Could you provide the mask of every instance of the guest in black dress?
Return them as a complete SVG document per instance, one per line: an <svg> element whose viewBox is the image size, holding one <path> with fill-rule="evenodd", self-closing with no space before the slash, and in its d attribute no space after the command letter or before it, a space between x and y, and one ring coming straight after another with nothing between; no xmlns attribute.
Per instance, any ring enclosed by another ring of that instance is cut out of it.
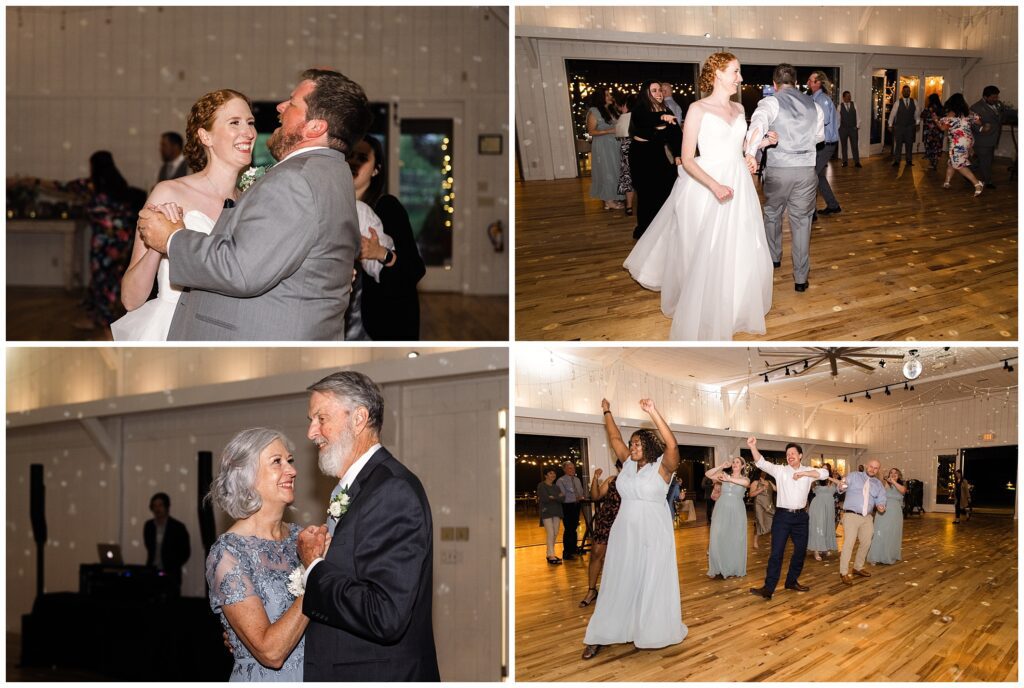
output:
<svg viewBox="0 0 1024 688"><path fill-rule="evenodd" d="M635 201L637 222L633 235L636 240L643 234L668 197L678 175L677 166L681 164L681 129L673 114L664 106L660 83L656 81L646 81L643 86L632 111L629 131L632 139L629 164L636 197ZM669 158L666 149L670 152L675 164Z"/></svg>
<svg viewBox="0 0 1024 688"><path fill-rule="evenodd" d="M375 238L362 239L361 258L376 259L382 261L379 283L371 279L362 280L362 314L365 330L373 341L406 341L419 340L420 309L416 284L425 276L426 268L419 252L407 212L397 198L384 192L386 181L383 152L380 142L370 134L356 148L349 160L353 173L356 198L370 206L381 220L384 232L394 240L395 251L386 251Z"/></svg>

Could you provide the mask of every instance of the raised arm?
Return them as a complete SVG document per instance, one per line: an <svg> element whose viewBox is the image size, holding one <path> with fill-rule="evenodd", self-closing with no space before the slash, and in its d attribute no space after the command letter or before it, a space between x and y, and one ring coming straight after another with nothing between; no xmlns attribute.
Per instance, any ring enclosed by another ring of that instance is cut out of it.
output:
<svg viewBox="0 0 1024 688"><path fill-rule="evenodd" d="M667 484L672 478L672 474L677 470L679 463L678 445L667 423L656 408L654 402L650 399L642 399L640 403L641 409L648 413L655 425L660 437L665 445L663 457L659 471ZM646 457L651 462L654 457Z"/></svg>
<svg viewBox="0 0 1024 688"><path fill-rule="evenodd" d="M898 491L899 491L901 495L905 495L908 489L903 485L896 481L892 481L888 483L892 486Z"/></svg>
<svg viewBox="0 0 1024 688"><path fill-rule="evenodd" d="M609 489L610 483L614 476L612 476L602 481L601 477L603 473L603 469L597 468L594 473L590 487L590 495L592 500L598 501L604 498L607 494Z"/></svg>
<svg viewBox="0 0 1024 688"><path fill-rule="evenodd" d="M610 404L607 399L602 399L601 404L603 415L603 421L610 446L617 459L624 462L629 459L629 449L622 437L621 432L615 422L610 408Z"/></svg>

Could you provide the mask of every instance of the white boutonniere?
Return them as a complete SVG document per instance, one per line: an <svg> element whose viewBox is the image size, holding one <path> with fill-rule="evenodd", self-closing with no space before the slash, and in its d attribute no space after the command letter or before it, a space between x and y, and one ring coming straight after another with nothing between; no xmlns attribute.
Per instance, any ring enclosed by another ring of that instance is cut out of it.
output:
<svg viewBox="0 0 1024 688"><path fill-rule="evenodd" d="M303 580L305 572L305 567L302 564L291 571L289 577L289 581L287 585L287 589L294 597L298 597L304 595L304 585Z"/></svg>
<svg viewBox="0 0 1024 688"><path fill-rule="evenodd" d="M338 521L342 518L349 508L350 500L347 488L342 488L332 499L327 510L328 515Z"/></svg>
<svg viewBox="0 0 1024 688"><path fill-rule="evenodd" d="M244 192L258 180L263 177L272 166L272 165L265 166L252 166L242 174L239 180L238 185L239 190Z"/></svg>

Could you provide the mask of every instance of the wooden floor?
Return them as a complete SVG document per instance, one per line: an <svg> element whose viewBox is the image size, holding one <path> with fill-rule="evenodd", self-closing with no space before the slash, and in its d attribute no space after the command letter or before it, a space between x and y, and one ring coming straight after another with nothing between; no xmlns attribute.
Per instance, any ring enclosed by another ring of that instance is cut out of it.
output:
<svg viewBox="0 0 1024 688"><path fill-rule="evenodd" d="M996 189L974 199L968 184L957 174L951 190L941 189L943 167L934 173L920 160L911 168L892 169L887 157L864 158L862 169L831 163L831 184L844 210L840 215L821 217L812 229L810 289L802 294L793 290L789 229L785 223L782 267L776 271L772 308L767 317L767 335L737 335L735 339L803 341L883 340L888 341L1013 341L1017 339L1017 183L1009 181L1005 160L997 161ZM660 294L641 288L621 266L634 244L630 234L636 220L620 211L602 211L600 202L589 198L589 178L516 183L516 339L521 340L666 340L671 322L660 311Z"/></svg>
<svg viewBox="0 0 1024 688"><path fill-rule="evenodd" d="M970 521L954 527L951 515L909 516L904 525L903 561L891 566L867 566L873 577L856 579L853 588L840 584L836 554L821 563L808 556L800 581L812 589L807 594L778 589L770 602L753 596L747 590L762 584L767 561L768 537L763 537L760 551L749 550L746 577L721 581L706 578L708 530L701 520L676 530L682 613L690 632L681 644L658 650L636 650L631 643L606 647L592 660L581 661L582 641L593 608L577 608L587 589L587 557L555 567L546 563L544 545L516 547L515 674L516 681L987 681L1014 682L1018 680L1017 523L1011 517L976 515ZM536 517L523 517L522 528L536 527Z"/></svg>
<svg viewBox="0 0 1024 688"><path fill-rule="evenodd" d="M79 306L82 294L65 292L62 288L7 287L7 341L101 341L110 339L109 330L84 331L75 329L73 323L85 314ZM480 297L441 293L420 293L422 341L507 341L509 333L508 317L509 305L507 296L490 296Z"/></svg>

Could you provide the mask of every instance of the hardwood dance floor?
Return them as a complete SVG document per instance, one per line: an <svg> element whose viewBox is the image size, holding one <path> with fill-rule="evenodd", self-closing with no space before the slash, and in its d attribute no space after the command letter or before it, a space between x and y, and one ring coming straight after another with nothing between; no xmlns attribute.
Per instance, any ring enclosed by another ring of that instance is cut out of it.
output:
<svg viewBox="0 0 1024 688"><path fill-rule="evenodd" d="M1018 678L1017 525L1010 516L975 515L971 521L954 527L951 514L910 515L904 523L903 561L891 566L867 565L871 578L856 578L853 588L839 583L837 554L819 563L809 554L800 581L812 589L804 594L779 588L770 602L753 596L747 590L762 584L768 556L768 536L762 537L761 550L752 550L752 521L748 535L747 576L723 581L706 578L708 529L701 520L676 530L682 613L690 632L681 644L657 650L637 650L630 644L607 646L591 661L580 660L583 636L593 608L577 608L587 589L587 557L558 566L546 564L544 545L517 547L515 554L516 583L515 678L519 681L983 681L1015 682ZM538 530L535 517L522 516ZM790 547L784 560L783 577L789 561Z"/></svg>
<svg viewBox="0 0 1024 688"><path fill-rule="evenodd" d="M78 306L82 295L69 293L60 288L7 287L7 341L102 341L111 339L109 330L84 331L75 329L73 325L85 312ZM444 293L420 293L422 341L506 341L508 337L508 323L509 301L506 296L468 296Z"/></svg>
<svg viewBox="0 0 1024 688"><path fill-rule="evenodd" d="M968 183L957 174L949 191L941 188L945 166L933 173L919 156L913 167L893 169L887 157L864 158L862 169L831 163L830 182L844 212L820 218L812 227L810 288L801 294L793 290L789 228L785 221L782 267L775 271L773 305L766 319L767 335L736 334L737 340L834 341L858 340L1013 341L1017 339L1017 182L1008 180L1007 161L998 160L994 181L998 188L973 199ZM671 322L660 310L660 294L640 287L621 266L634 244L630 234L636 220L620 211L601 211L601 203L589 197L589 178L516 183L516 339L521 340L666 340Z"/></svg>

